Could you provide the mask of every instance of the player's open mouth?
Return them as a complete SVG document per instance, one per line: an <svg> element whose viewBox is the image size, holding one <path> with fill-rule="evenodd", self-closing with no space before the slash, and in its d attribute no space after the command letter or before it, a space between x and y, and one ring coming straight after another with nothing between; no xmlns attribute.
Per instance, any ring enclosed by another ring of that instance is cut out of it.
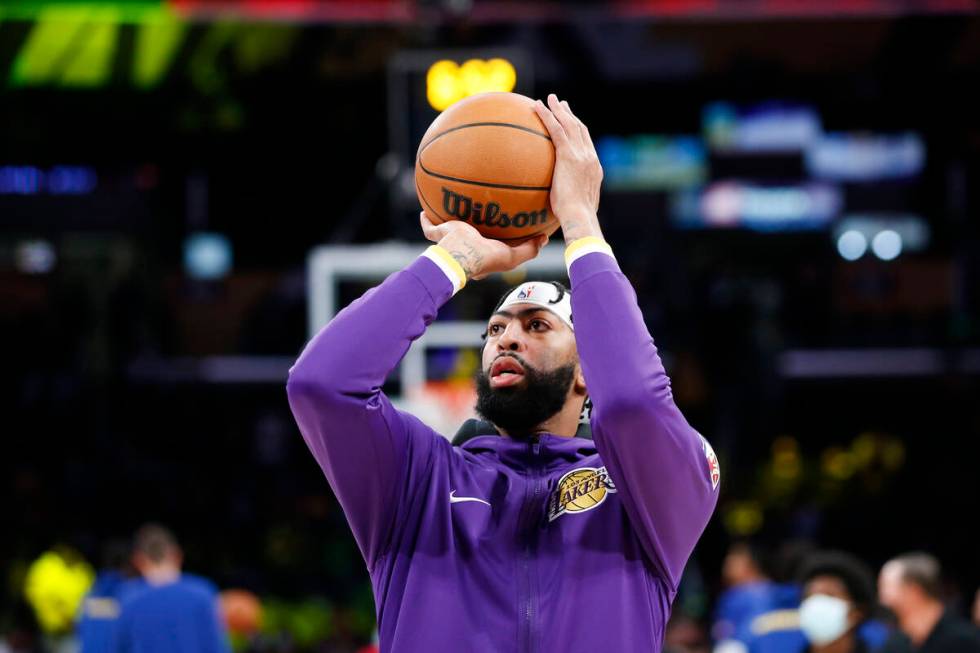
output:
<svg viewBox="0 0 980 653"><path fill-rule="evenodd" d="M513 385L520 382L524 377L524 369L515 359L508 356L504 356L496 360L492 365L490 371L490 386L494 388Z"/></svg>

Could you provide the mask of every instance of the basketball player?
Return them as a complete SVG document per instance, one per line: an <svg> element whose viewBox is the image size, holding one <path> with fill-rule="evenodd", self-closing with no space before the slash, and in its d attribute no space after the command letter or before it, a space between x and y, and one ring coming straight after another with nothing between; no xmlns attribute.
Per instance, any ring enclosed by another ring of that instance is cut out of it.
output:
<svg viewBox="0 0 980 653"><path fill-rule="evenodd" d="M291 371L286 390L300 430L343 507L373 580L382 652L645 652L661 650L665 624L686 562L716 504L719 479L718 463L709 445L685 420L674 403L668 380L629 283L602 237L596 213L602 172L587 128L553 95L535 108L550 132L557 154L550 201L565 236L571 291L554 283L525 283L506 294L487 323L477 409L488 422L482 434L456 448L412 415L394 409L380 386L443 305L470 280L511 269L536 255L547 237L512 247L482 237L471 225L456 221L435 225L422 217L423 232L438 244L342 311L311 341ZM587 398L592 401L591 439L575 437Z"/></svg>
<svg viewBox="0 0 980 653"><path fill-rule="evenodd" d="M148 523L137 531L134 547L133 563L145 580L140 589L132 591L124 599L116 628L111 639L110 651L114 653L230 653L225 628L218 611L217 590L211 582L203 578L182 572L183 553L174 535L164 527Z"/></svg>

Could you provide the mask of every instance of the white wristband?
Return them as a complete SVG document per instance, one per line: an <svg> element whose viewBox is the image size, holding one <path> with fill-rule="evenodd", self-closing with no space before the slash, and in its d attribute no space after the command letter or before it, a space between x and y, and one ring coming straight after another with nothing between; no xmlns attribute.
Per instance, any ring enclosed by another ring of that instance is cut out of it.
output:
<svg viewBox="0 0 980 653"><path fill-rule="evenodd" d="M453 295L460 291L466 284L466 277L465 272L460 264L451 256L447 250L437 245L432 245L423 252L422 256L428 258L435 263L446 276L453 286Z"/></svg>
<svg viewBox="0 0 980 653"><path fill-rule="evenodd" d="M574 261L588 254L599 252L615 258L610 245L600 238L593 236L588 236L576 240L569 244L565 252L565 258L566 266L569 270Z"/></svg>

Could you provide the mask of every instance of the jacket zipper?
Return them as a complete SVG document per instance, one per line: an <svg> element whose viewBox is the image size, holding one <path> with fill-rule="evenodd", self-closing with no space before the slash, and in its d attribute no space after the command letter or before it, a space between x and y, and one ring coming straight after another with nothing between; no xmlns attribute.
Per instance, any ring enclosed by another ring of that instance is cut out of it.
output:
<svg viewBox="0 0 980 653"><path fill-rule="evenodd" d="M524 633L522 650L533 653L534 649L533 637L534 629L534 606L535 598L533 588L531 572L531 564L533 552L532 548L537 538L537 523L535 507L538 503L538 499L540 492L540 479L536 463L540 450L540 444L535 442L530 444L534 464L532 464L532 489L530 501L525 504L525 535L523 563L524 581L526 589L526 596L523 607L523 623L522 628Z"/></svg>

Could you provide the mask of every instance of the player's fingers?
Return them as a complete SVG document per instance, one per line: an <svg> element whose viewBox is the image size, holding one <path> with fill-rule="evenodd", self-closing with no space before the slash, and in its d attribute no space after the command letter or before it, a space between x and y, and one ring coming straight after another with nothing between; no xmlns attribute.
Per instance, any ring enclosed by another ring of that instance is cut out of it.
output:
<svg viewBox="0 0 980 653"><path fill-rule="evenodd" d="M591 137L589 130L585 124L581 122L582 133L584 142L590 150L595 151L596 149Z"/></svg>
<svg viewBox="0 0 980 653"><path fill-rule="evenodd" d="M552 111L547 108L539 99L535 103L535 110L549 132L553 143L557 147L564 146L568 141L564 128L556 118Z"/></svg>
<svg viewBox="0 0 980 653"><path fill-rule="evenodd" d="M571 113L567 103L563 101L559 101L555 94L548 95L548 104L556 118L562 126L570 141L576 144L581 143L581 135L578 127L577 120Z"/></svg>
<svg viewBox="0 0 980 653"><path fill-rule="evenodd" d="M568 115L574 123L576 127L582 143L588 146L592 149L594 149L588 130L584 123L572 112L567 101L562 101L561 103Z"/></svg>
<svg viewBox="0 0 980 653"><path fill-rule="evenodd" d="M511 248L511 260L512 268L520 265L536 257L542 248L548 241L549 236L543 235L523 242Z"/></svg>
<svg viewBox="0 0 980 653"><path fill-rule="evenodd" d="M423 210L420 214L420 222L425 238L433 242L437 242L448 234L448 223L444 223L437 225L432 222Z"/></svg>

